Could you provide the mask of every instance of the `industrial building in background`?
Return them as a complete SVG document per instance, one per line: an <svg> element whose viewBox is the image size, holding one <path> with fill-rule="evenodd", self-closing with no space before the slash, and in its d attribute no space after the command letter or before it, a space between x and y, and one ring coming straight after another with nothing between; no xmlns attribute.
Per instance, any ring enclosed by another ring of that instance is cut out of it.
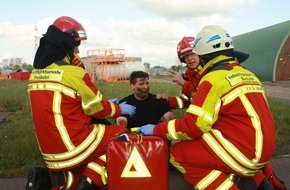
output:
<svg viewBox="0 0 290 190"><path fill-rule="evenodd" d="M100 80L104 80L108 82L115 82L124 80L128 79L132 71L141 70L147 72L147 67L142 61L142 57L125 57L125 49L94 49L87 51L87 57L83 59L88 73L89 73L92 81Z"/></svg>
<svg viewBox="0 0 290 190"><path fill-rule="evenodd" d="M288 21L243 34L233 37L233 40L235 45L235 49L250 54L249 58L242 64L248 69L258 76L261 81L268 81L272 82L281 81L290 81L290 19Z"/></svg>

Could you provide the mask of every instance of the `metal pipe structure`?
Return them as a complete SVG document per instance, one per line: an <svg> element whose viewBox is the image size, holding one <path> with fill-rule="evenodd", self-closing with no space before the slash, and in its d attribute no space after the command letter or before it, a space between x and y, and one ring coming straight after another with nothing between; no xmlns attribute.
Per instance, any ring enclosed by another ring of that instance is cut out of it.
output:
<svg viewBox="0 0 290 190"><path fill-rule="evenodd" d="M136 71L139 70L147 72L146 65L142 63L142 59L139 57L125 57L125 49L96 49L94 50L88 50L86 59L84 61L88 72L90 75L92 81L99 80L104 80L110 82L115 82L128 79L132 71Z"/></svg>

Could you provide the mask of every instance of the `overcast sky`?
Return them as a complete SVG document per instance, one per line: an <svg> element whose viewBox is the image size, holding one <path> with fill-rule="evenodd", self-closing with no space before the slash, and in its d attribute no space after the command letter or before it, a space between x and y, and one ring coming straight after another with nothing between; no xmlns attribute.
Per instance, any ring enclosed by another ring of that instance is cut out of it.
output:
<svg viewBox="0 0 290 190"><path fill-rule="evenodd" d="M283 22L290 19L290 0L284 0L197 0L108 0L104 1L98 0L85 0L81 1L73 0L30 0L28 1L12 0L1 2L0 15L0 61L5 58L13 58L18 57L23 58L25 62L32 64L35 52L35 27L36 25L39 37L46 32L48 26L59 16L70 16L76 19L85 27L88 38L80 47L80 56L86 56L87 50L103 48L116 48L125 49L126 56L135 56L142 57L144 62L149 62L153 66L163 66L168 67L178 64L176 52L176 46L183 36L195 36L202 27L209 24L217 24L223 27L233 36L245 33Z"/></svg>

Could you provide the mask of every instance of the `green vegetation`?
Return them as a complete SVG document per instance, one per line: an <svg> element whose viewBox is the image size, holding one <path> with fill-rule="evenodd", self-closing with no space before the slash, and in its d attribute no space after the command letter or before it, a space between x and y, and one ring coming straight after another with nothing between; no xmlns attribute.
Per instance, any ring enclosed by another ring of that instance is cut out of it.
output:
<svg viewBox="0 0 290 190"><path fill-rule="evenodd" d="M0 124L0 177L25 177L28 168L34 165L44 165L37 143L34 132L28 99L26 89L28 82L26 81L4 80L0 80L0 111L5 112L14 112L6 118L4 122ZM277 128L277 144L276 155L285 154L282 147L286 144L290 134L290 127L289 129L290 121L290 105L286 105L271 99L270 98L269 103L273 113ZM95 83L106 98L121 98L127 95L131 92L128 82L108 83L102 81ZM178 95L181 89L178 85L171 83L159 83L151 81L151 93L162 93L170 95ZM181 110L173 110L179 119L183 116L185 109Z"/></svg>

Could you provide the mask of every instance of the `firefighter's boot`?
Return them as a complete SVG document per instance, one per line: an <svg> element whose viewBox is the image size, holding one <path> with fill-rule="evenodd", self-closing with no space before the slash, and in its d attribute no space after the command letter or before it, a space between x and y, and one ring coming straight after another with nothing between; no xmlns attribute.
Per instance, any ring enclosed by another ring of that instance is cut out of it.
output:
<svg viewBox="0 0 290 190"><path fill-rule="evenodd" d="M101 190L101 188L100 188L93 183L91 181L91 183L88 181L86 176L81 176L81 177L78 182L74 190Z"/></svg>

